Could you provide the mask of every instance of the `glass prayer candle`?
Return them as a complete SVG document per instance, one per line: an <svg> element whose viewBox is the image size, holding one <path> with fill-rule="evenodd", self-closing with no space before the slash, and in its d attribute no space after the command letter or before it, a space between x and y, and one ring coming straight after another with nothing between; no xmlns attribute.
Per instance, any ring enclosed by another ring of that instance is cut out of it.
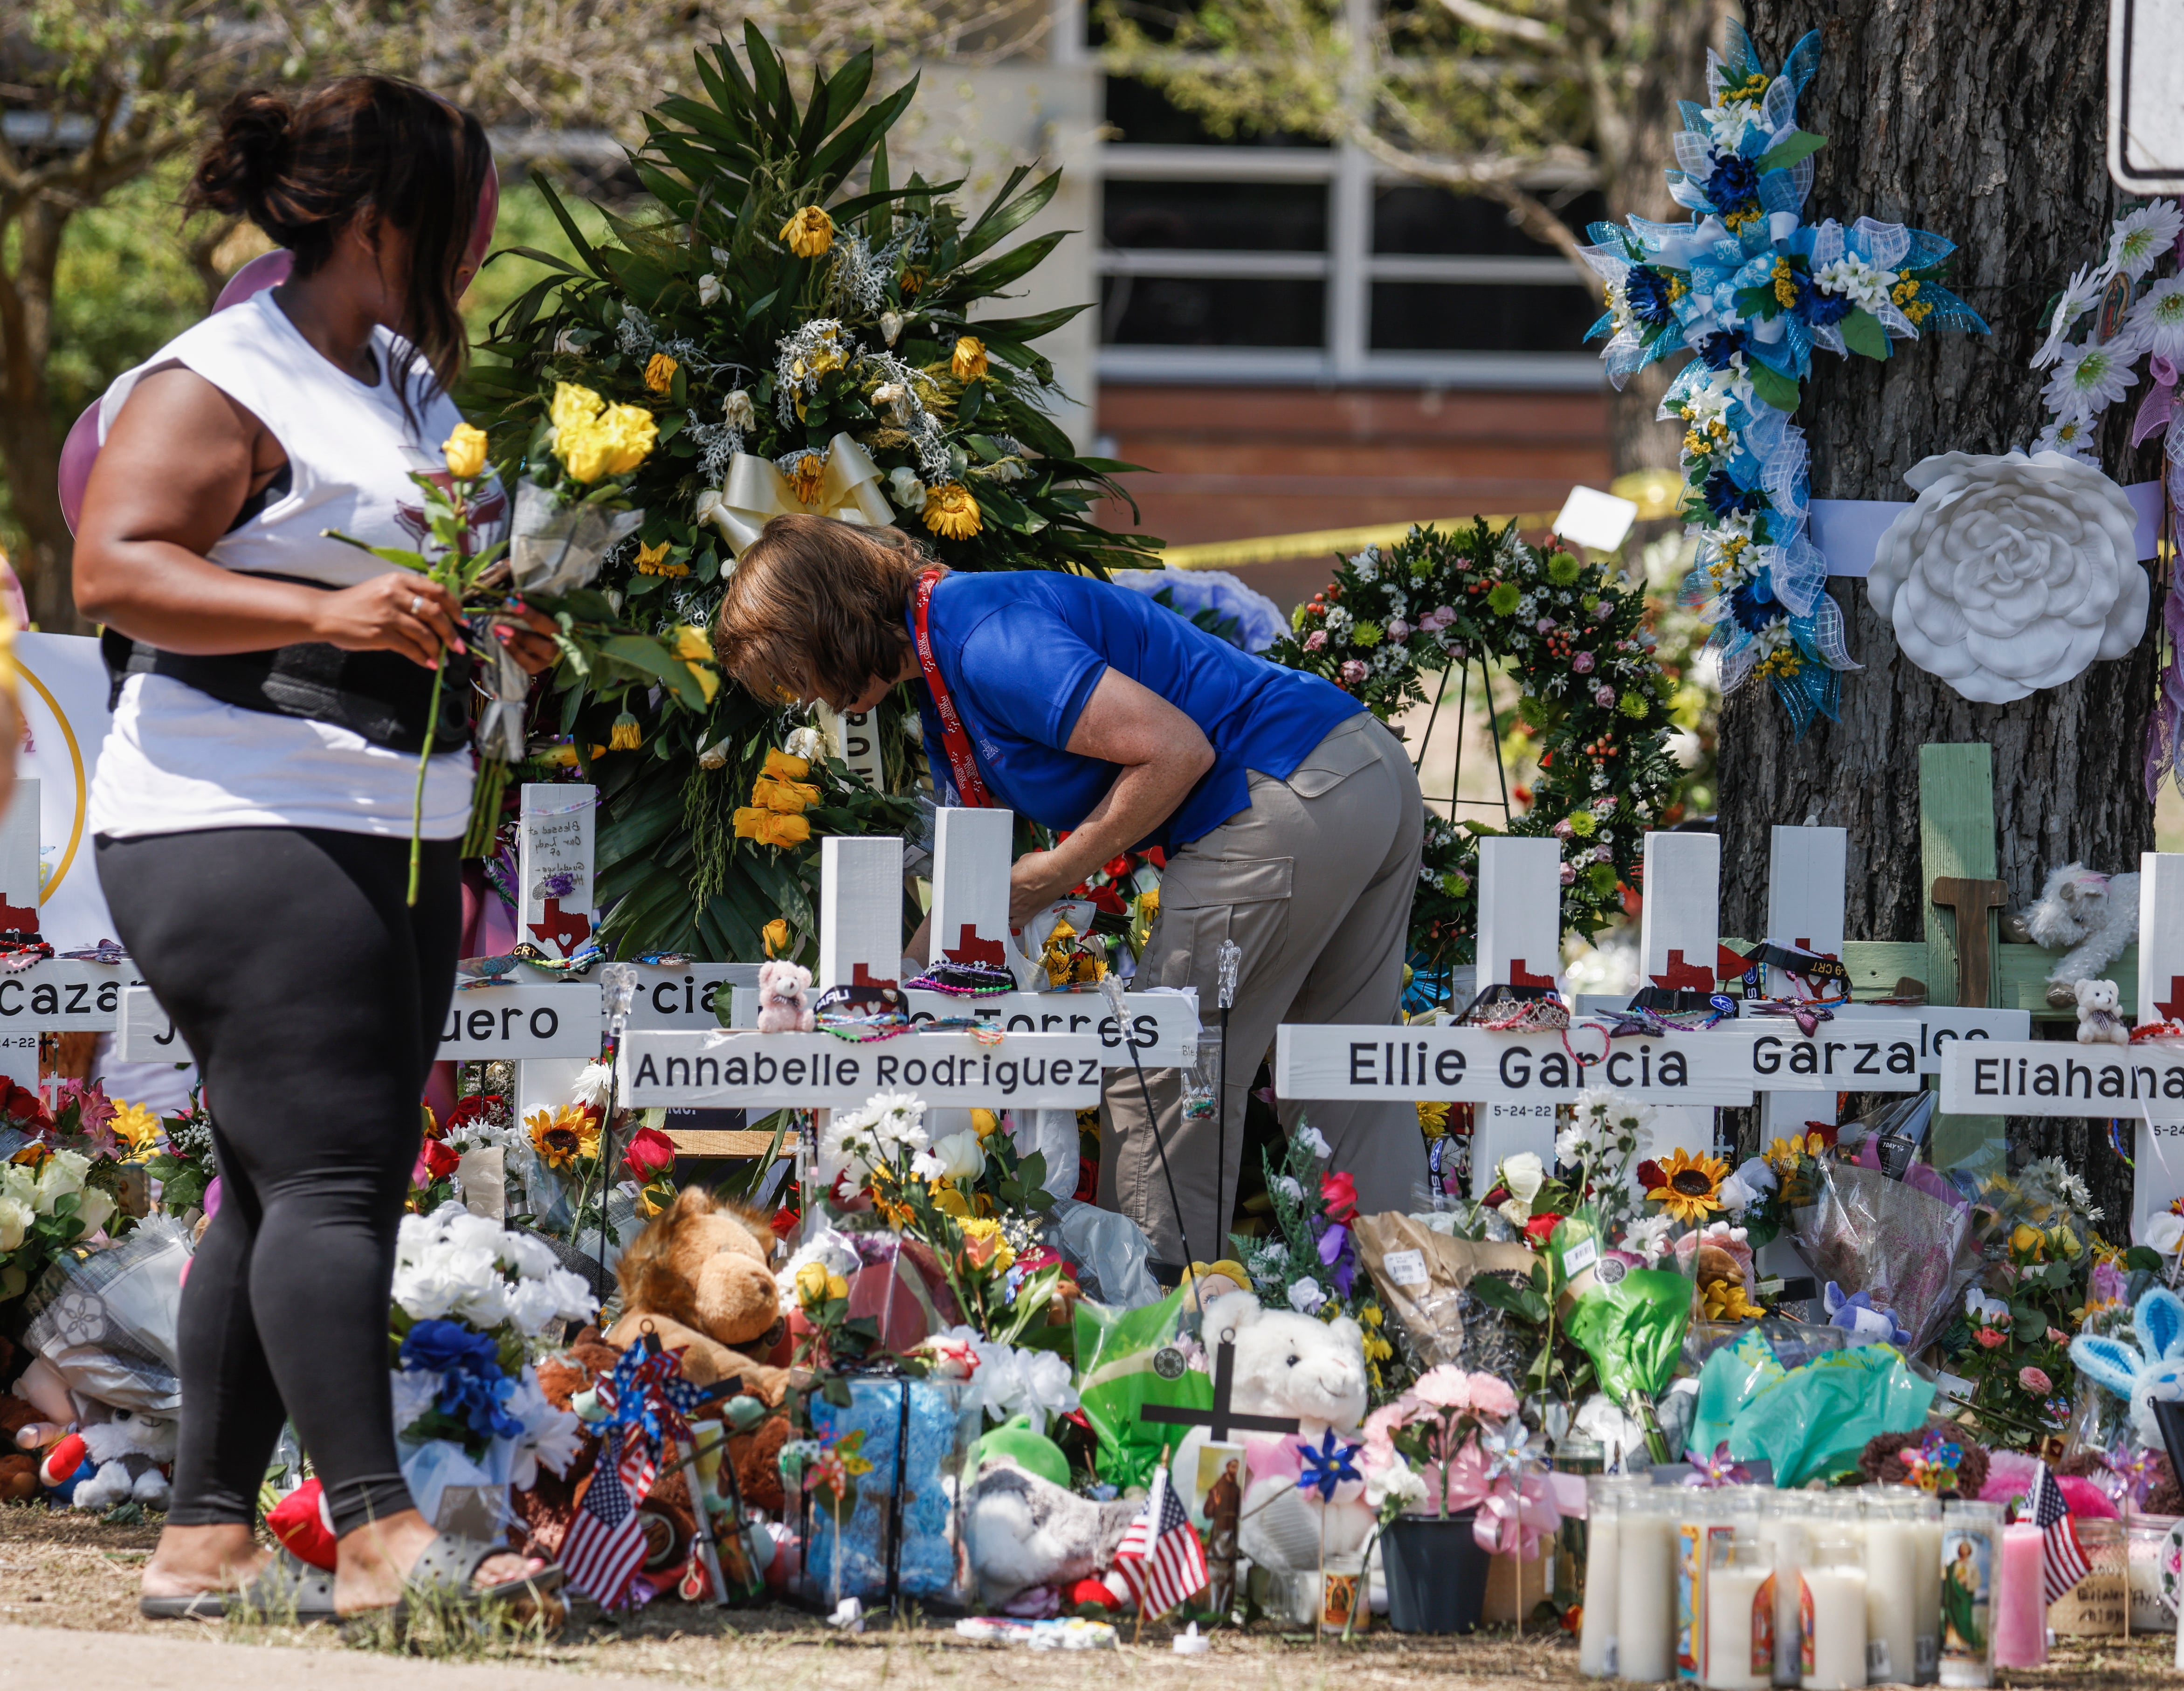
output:
<svg viewBox="0 0 2184 1691"><path fill-rule="evenodd" d="M1714 1538L1710 1546L1705 1605L1707 1638L1703 1684L1715 1691L1768 1691L1772 1684L1774 1651L1773 1573L1769 1549L1754 1534L1736 1533Z"/></svg>
<svg viewBox="0 0 2184 1691"><path fill-rule="evenodd" d="M1999 1571L1993 1583L1994 1666L2004 1667L2035 1667L2046 1664L2047 1611L2044 1582L2045 1554L2044 1536L2040 1527L2025 1521L2004 1526L2000 1534Z"/></svg>
<svg viewBox="0 0 2184 1691"><path fill-rule="evenodd" d="M1906 1487L1869 1487L1864 1498L1864 1564L1867 1573L1867 1679L1873 1683L1911 1683L1921 1662L1933 1651L1935 1623L1926 1619L1920 1602L1925 1593L1925 1565L1937 1554L1937 1546L1929 1541L1919 1507L1923 1495Z"/></svg>
<svg viewBox="0 0 2184 1691"><path fill-rule="evenodd" d="M1847 1691L1866 1683L1866 1576L1860 1544L1846 1537L1815 1537L1802 1575L1802 1686L1804 1691Z"/></svg>
<svg viewBox="0 0 2184 1691"><path fill-rule="evenodd" d="M1622 1678L1657 1683L1674 1677L1674 1638L1676 1608L1676 1526L1682 1510L1680 1498L1663 1488L1648 1487L1624 1494L1619 1516L1618 1559L1618 1568L1615 1671Z"/></svg>
<svg viewBox="0 0 2184 1691"><path fill-rule="evenodd" d="M1999 1504L1967 1500L1947 1504L1942 1511L1939 1565L1941 1610L1939 1683L1947 1688L1979 1688L1992 1685L1995 1642L1994 1597L2001 1560L2002 1516Z"/></svg>
<svg viewBox="0 0 2184 1691"><path fill-rule="evenodd" d="M1774 1613L1774 1686L1786 1688L1800 1685L1802 1676L1801 1573L1808 1553L1813 1518L1810 1502L1805 1493L1774 1493L1761 1498L1758 1535L1771 1554Z"/></svg>

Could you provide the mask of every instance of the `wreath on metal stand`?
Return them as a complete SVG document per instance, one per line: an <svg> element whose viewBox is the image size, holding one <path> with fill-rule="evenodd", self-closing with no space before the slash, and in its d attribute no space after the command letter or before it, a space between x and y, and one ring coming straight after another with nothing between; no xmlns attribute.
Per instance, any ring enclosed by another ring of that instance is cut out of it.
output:
<svg viewBox="0 0 2184 1691"><path fill-rule="evenodd" d="M1669 689L1653 653L1642 592L1625 580L1613 559L1590 562L1554 541L1541 548L1484 520L1454 532L1418 527L1393 548L1370 548L1342 563L1329 587L1294 613L1292 632L1264 654L1277 662L1324 676L1388 722L1410 706L1432 702L1413 762L1419 768L1452 680L1457 690L1457 765L1449 795L1429 795L1424 851L1410 936L1413 1010L1446 1000L1450 968L1473 960L1477 929L1477 840L1481 834L1553 835L1563 842L1562 927L1591 936L1621 912L1623 888L1639 884L1644 832L1655 823L1678 772L1666 749ZM1481 678L1501 786L1502 826L1457 815L1459 809L1496 803L1460 797L1462 745L1474 665ZM1540 772L1525 808L1513 809L1491 666L1498 661L1521 689L1514 712L1535 737Z"/></svg>

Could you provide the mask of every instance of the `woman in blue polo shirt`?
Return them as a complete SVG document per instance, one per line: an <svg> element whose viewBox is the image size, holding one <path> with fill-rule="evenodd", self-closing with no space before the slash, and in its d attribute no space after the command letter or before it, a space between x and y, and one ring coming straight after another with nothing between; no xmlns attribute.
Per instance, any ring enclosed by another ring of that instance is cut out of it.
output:
<svg viewBox="0 0 2184 1691"><path fill-rule="evenodd" d="M841 711L870 710L897 684L916 680L939 802L1008 806L1068 837L1017 860L1011 876L1011 920L1026 921L1126 849L1166 848L1160 907L1137 978L1142 985L1194 986L1211 1012L1221 942L1234 938L1244 957L1231 1024L1225 1135L1210 1119L1184 1122L1175 1071L1151 1076L1155 1122L1148 1124L1134 1079L1110 1091L1100 1200L1139 1221L1167 1264L1222 1254L1240 1158L1242 1104L1258 1060L1281 1021L1384 1025L1397 1019L1405 940L1420 858L1424 805L1401 744L1358 702L1328 682L1240 651L1143 594L1075 575L1034 571L956 575L932 562L901 533L792 515L772 520L729 578L715 637L722 663L760 696L822 700ZM1354 1175L1364 1213L1411 1207L1426 1165L1409 1104L1318 1103L1308 1113L1332 1147L1334 1167ZM1183 1210L1171 1203L1152 1132L1163 1142Z"/></svg>

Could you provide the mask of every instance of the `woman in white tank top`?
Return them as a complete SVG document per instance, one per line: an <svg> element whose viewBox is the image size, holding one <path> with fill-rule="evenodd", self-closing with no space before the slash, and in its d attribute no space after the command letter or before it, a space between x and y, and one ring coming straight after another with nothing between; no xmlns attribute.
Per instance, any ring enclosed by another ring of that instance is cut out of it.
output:
<svg viewBox="0 0 2184 1691"><path fill-rule="evenodd" d="M458 415L444 392L465 349L456 299L477 259L465 253L491 157L477 120L421 88L359 75L289 102L261 92L233 102L191 186L189 204L247 215L296 259L290 281L186 332L108 393L74 561L78 606L103 624L118 696L91 800L99 872L120 934L205 1074L224 1197L198 1249L180 1313L181 1434L168 1525L143 1578L142 1611L155 1617L222 1613L238 1587L254 1603L323 1619L393 1604L409 1585L435 1583L459 1599L533 1600L560 1577L545 1563L434 1533L410 1504L393 1438L387 1336L395 1236L420 1139L419 1099L451 992L458 936L457 841L467 817L471 776L467 751L434 756L426 788L424 878L415 908L405 902L411 789L433 667L467 668L460 606L443 589L324 536L332 527L376 544L413 544L414 471L435 469ZM321 1480L340 1549L335 1576L261 1560L253 1543L259 1484L284 1420L292 1421ZM553 660L543 618L519 611L490 629L534 673Z"/></svg>

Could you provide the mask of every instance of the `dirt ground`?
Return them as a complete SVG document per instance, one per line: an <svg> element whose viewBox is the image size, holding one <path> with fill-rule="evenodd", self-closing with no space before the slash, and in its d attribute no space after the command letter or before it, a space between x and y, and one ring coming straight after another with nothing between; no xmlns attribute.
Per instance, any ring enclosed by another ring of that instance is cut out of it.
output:
<svg viewBox="0 0 2184 1691"><path fill-rule="evenodd" d="M581 1604L556 1636L397 1641L379 1627L296 1628L145 1622L135 1610L136 1575L156 1537L156 1526L108 1526L88 1516L11 1506L0 1511L0 1684L67 1684L71 1691L262 1690L271 1675L332 1691L433 1679L446 1691L465 1687L544 1688L555 1672L632 1683L644 1680L794 1691L1167 1691L1213 1677L1241 1691L1358 1691L1455 1683L1488 1688L1580 1684L1574 1647L1555 1636L1499 1629L1462 1638L1407 1637L1380 1629L1344 1646L1268 1628L1216 1634L1210 1655L1176 1656L1167 1627L1146 1627L1143 1642L1109 1650L1049 1654L959 1639L944 1620L892 1624L878 1616L862 1635L844 1637L800 1610L713 1610L664 1600L622 1620L608 1619ZM2175 1680L2173 1635L2064 1642L2048 1669L2003 1673L2001 1684L2067 1691L2117 1691ZM268 1658L268 1648L315 1654ZM420 1654L447 1659L445 1668L418 1660Z"/></svg>

